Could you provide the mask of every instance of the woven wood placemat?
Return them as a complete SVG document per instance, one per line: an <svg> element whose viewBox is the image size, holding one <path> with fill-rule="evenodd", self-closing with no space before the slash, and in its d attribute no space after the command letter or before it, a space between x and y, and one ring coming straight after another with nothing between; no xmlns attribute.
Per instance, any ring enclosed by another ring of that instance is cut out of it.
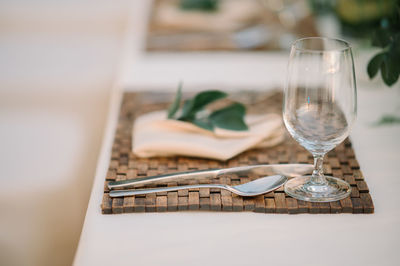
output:
<svg viewBox="0 0 400 266"><path fill-rule="evenodd" d="M138 212L156 212L193 210L210 211L251 211L263 213L374 213L374 207L368 187L354 153L350 140L346 139L325 157L324 165L325 173L345 180L352 186L352 192L350 197L339 201L327 203L312 203L294 199L286 195L282 188L264 195L253 197L242 197L235 195L228 191L216 189L194 189L119 198L110 198L108 193L107 182L117 180L132 179L141 177L176 172L202 169L231 167L247 165L287 163L314 163L311 154L295 142L288 134L283 144L270 148L252 149L241 154L228 161L224 162L213 160L182 157L164 157L145 159L139 158L134 155L131 148L132 130L134 120L138 115L151 111L165 109L174 96L170 94L156 93L125 93L121 108L110 160L108 172L105 179L104 194L101 206L103 214L112 214ZM236 95L248 106L248 113L281 112L282 94L278 92L264 94L247 92ZM214 182L235 185L250 181L253 177L222 176L215 180L209 180L210 184ZM187 181L176 183L167 183L159 186L171 186L192 184L197 181Z"/></svg>
<svg viewBox="0 0 400 266"><path fill-rule="evenodd" d="M217 31L209 29L199 29L199 16L202 12L195 12L193 20L196 22L192 27L188 26L189 14L194 11L182 11L185 19L181 20L182 26L177 22L165 22L165 16L170 17L171 8L174 11L174 6L179 7L179 0L154 0L149 18L147 33L146 48L147 51L173 51L177 52L204 51L273 51L287 49L280 44L280 39L291 34L296 38L319 35L316 26L314 19L311 15L306 16L298 21L290 28L284 26L278 13L266 9L262 1L253 1L260 6L256 9L256 13L252 19L237 29L232 29L224 31ZM264 38L268 38L268 43L257 43ZM209 23L209 13L206 13L206 23ZM242 21L232 21L232 24L245 23ZM257 29L263 29L267 32L258 32ZM226 17L219 17L226 23ZM260 10L263 10L262 15L258 14ZM212 14L218 15L218 11ZM179 8L173 12L178 12ZM243 41L247 38L247 42Z"/></svg>

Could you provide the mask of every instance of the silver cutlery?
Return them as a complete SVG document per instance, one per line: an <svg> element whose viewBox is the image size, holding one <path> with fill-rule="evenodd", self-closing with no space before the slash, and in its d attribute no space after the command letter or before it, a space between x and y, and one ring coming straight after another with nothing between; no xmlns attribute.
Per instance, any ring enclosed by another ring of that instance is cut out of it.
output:
<svg viewBox="0 0 400 266"><path fill-rule="evenodd" d="M183 180L200 179L211 179L226 174L235 174L241 176L256 175L256 176L281 175L291 177L300 176L312 172L314 166L310 164L272 164L266 165L256 165L235 167L231 168L213 169L202 170L182 172L161 175L117 181L108 182L108 188L110 189L128 187L134 187L152 184L171 182L178 182Z"/></svg>
<svg viewBox="0 0 400 266"><path fill-rule="evenodd" d="M120 197L127 196L140 195L152 193L163 192L175 191L184 189L207 188L213 188L224 189L241 196L255 196L270 192L278 188L283 185L287 181L287 177L282 175L275 175L271 176L266 176L240 185L232 186L221 184L206 184L188 185L171 187L167 187L146 189L117 190L113 190L109 192L109 197Z"/></svg>

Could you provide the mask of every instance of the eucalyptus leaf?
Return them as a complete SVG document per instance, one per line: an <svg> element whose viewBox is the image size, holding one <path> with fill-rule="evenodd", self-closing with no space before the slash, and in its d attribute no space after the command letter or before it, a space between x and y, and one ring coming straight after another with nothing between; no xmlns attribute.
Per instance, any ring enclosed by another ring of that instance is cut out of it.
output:
<svg viewBox="0 0 400 266"><path fill-rule="evenodd" d="M198 94L192 99L185 101L182 111L182 116L178 119L193 119L198 111L200 111L203 109L209 104L218 100L226 97L227 95L226 93L221 91L215 90L208 90L210 91L205 91Z"/></svg>
<svg viewBox="0 0 400 266"><path fill-rule="evenodd" d="M214 127L214 126L211 121L207 118L202 118L204 119L195 119L191 121L194 124L201 128L211 131L213 131Z"/></svg>
<svg viewBox="0 0 400 266"><path fill-rule="evenodd" d="M178 87L174 102L169 106L168 113L168 119L172 119L175 115L179 108L181 100L182 94L181 90L182 88L182 82L180 82Z"/></svg>
<svg viewBox="0 0 400 266"><path fill-rule="evenodd" d="M215 90L211 90L207 91L201 92L195 96L192 110L194 111L198 111L202 109L207 105L215 101L226 97L227 95L226 93L221 91Z"/></svg>
<svg viewBox="0 0 400 266"><path fill-rule="evenodd" d="M242 104L238 103L233 103L233 104L221 109L214 112L210 115L210 119L213 125L220 128L231 130L244 131L249 129L244 121L245 112L245 108Z"/></svg>
<svg viewBox="0 0 400 266"><path fill-rule="evenodd" d="M394 74L392 75L399 76L400 74L400 49L398 46L397 48L395 42L392 50L391 48L390 51L388 53L388 64L390 68L390 71ZM397 45L399 46L400 46L400 40Z"/></svg>
<svg viewBox="0 0 400 266"><path fill-rule="evenodd" d="M367 69L368 74L371 79L376 76L382 64L384 58L384 54L382 53L375 55L370 61L368 64Z"/></svg>
<svg viewBox="0 0 400 266"><path fill-rule="evenodd" d="M387 57L386 57L381 67L381 75L385 83L389 86L393 85L397 81L399 76L396 70L396 66L393 66L393 62Z"/></svg>
<svg viewBox="0 0 400 266"><path fill-rule="evenodd" d="M191 99L187 100L186 100L183 105L182 112L181 116L177 119L181 120L185 120L194 119L195 115L195 112L192 112L194 101Z"/></svg>

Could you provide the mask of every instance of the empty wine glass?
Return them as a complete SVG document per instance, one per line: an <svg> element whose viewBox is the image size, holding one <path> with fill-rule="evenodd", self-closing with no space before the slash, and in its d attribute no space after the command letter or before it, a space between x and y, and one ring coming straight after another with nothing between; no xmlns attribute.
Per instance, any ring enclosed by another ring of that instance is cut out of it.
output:
<svg viewBox="0 0 400 266"><path fill-rule="evenodd" d="M285 184L285 192L292 197L302 200L316 202L326 202L339 200L348 196L352 192L349 183L337 178L323 175L323 158L326 153L334 148L348 136L356 117L357 103L356 85L353 60L351 48L347 42L336 39L314 37L296 40L292 46L288 67L288 74L286 82L283 109L284 122L292 137L304 147L313 154L315 168L312 175L293 178Z"/></svg>

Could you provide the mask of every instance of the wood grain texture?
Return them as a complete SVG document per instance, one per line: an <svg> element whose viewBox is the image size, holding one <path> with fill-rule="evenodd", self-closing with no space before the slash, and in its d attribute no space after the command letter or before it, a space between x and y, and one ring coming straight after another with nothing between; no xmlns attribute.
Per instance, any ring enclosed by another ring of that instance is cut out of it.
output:
<svg viewBox="0 0 400 266"><path fill-rule="evenodd" d="M326 173L348 181L352 188L351 197L335 202L325 203L313 203L297 200L285 195L282 188L258 197L241 197L220 189L196 189L135 196L120 198L109 198L107 183L113 180L135 179L141 177L182 171L231 167L258 164L287 163L312 163L312 156L288 135L282 144L268 149L262 148L249 150L225 162L213 160L182 157L137 158L131 151L132 129L135 118L144 113L166 108L173 95L164 93L125 93L123 99L108 170L105 177L104 194L101 204L102 214L113 214L137 212L192 211L251 211L261 213L287 213L291 214L312 213L374 213L374 206L367 183L361 170L350 141L347 139L334 150L327 154L324 166ZM251 92L239 93L248 107L249 113L272 112L281 113L282 94L278 92L267 95ZM220 183L236 185L254 180L257 176L243 176L225 175L211 180L187 181L166 183L159 186L172 186L202 183Z"/></svg>

